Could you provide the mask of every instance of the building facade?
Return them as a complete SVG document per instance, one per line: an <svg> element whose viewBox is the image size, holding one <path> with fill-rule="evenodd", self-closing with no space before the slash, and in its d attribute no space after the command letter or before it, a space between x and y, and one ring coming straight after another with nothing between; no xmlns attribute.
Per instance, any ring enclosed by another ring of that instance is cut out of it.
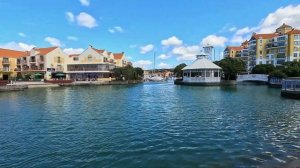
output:
<svg viewBox="0 0 300 168"><path fill-rule="evenodd" d="M91 46L90 45L87 49L80 54L74 55L70 55L67 60L65 66L67 77L68 78L74 80L96 80L108 78L112 77L112 70L118 65L117 62L118 60L114 59L114 54L105 50L103 50L97 49Z"/></svg>
<svg viewBox="0 0 300 168"><path fill-rule="evenodd" d="M0 47L0 80L7 80L12 79L17 77L17 59L26 55L28 53L26 52L13 50L5 49L1 49Z"/></svg>
<svg viewBox="0 0 300 168"><path fill-rule="evenodd" d="M237 50L240 46L228 47L224 50L224 57L228 56L229 57L237 57L241 56L241 57L245 62L247 66L249 72L255 65L264 64L271 64L275 66L281 66L284 62L299 61L300 59L299 51L300 45L300 30L295 29L288 25L284 24L278 27L274 33L260 34L253 33L250 39L245 46L245 41L241 46L242 47L241 52Z"/></svg>
<svg viewBox="0 0 300 168"><path fill-rule="evenodd" d="M124 52L118 53L107 52L106 50L101 50L94 48L91 46L86 49L86 50L79 54L68 55L64 53L62 49L58 47L40 48L34 48L29 51L19 51L4 49L0 49L0 79L21 78L27 80L42 80L44 79L49 80L55 78L66 78L76 80L96 80L106 78L110 78L112 75L112 70L116 67L123 67L131 64L127 60Z"/></svg>
<svg viewBox="0 0 300 168"><path fill-rule="evenodd" d="M46 79L48 80L52 78L52 74L58 72L64 72L64 68L65 60L67 56L68 55L64 53L61 48L57 47L50 47L48 48L33 48L31 51L27 52L27 55L17 59L17 72L21 74L23 78L36 79Z"/></svg>

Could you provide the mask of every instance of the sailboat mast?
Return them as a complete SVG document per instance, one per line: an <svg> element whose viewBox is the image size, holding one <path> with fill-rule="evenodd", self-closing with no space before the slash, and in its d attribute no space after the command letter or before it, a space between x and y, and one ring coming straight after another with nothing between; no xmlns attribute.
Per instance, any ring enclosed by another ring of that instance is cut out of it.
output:
<svg viewBox="0 0 300 168"><path fill-rule="evenodd" d="M155 73L155 55L156 53L154 51L154 59L153 57L154 61L153 73Z"/></svg>

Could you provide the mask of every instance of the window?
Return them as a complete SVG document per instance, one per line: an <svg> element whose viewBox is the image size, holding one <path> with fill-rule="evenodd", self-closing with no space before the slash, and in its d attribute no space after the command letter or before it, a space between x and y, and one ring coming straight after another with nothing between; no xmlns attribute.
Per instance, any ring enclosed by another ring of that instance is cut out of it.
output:
<svg viewBox="0 0 300 168"><path fill-rule="evenodd" d="M300 40L300 35L294 35L294 40Z"/></svg>
<svg viewBox="0 0 300 168"><path fill-rule="evenodd" d="M262 54L262 50L260 50L260 54Z"/></svg>
<svg viewBox="0 0 300 168"><path fill-rule="evenodd" d="M73 57L73 61L79 61L79 57Z"/></svg>
<svg viewBox="0 0 300 168"><path fill-rule="evenodd" d="M61 57L57 57L57 63L61 63Z"/></svg>
<svg viewBox="0 0 300 168"><path fill-rule="evenodd" d="M42 56L40 56L40 61L43 62L44 61L44 57Z"/></svg>
<svg viewBox="0 0 300 168"><path fill-rule="evenodd" d="M218 77L219 73L216 71L214 71L214 77Z"/></svg>
<svg viewBox="0 0 300 168"><path fill-rule="evenodd" d="M297 53L294 53L294 57L297 57Z"/></svg>
<svg viewBox="0 0 300 168"><path fill-rule="evenodd" d="M206 77L210 77L211 75L211 73L210 72L206 72Z"/></svg>
<svg viewBox="0 0 300 168"><path fill-rule="evenodd" d="M260 39L260 43L262 43L262 39Z"/></svg>
<svg viewBox="0 0 300 168"><path fill-rule="evenodd" d="M294 45L300 45L300 41L294 41Z"/></svg>
<svg viewBox="0 0 300 168"><path fill-rule="evenodd" d="M296 47L294 47L294 51L298 51L298 48Z"/></svg>
<svg viewBox="0 0 300 168"><path fill-rule="evenodd" d="M91 54L90 56L89 54L88 59L89 62L93 61Z"/></svg>

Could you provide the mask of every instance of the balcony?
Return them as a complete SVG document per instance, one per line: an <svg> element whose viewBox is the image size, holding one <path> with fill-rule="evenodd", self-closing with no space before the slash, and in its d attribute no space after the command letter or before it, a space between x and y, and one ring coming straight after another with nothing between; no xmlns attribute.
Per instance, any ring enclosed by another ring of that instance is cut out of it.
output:
<svg viewBox="0 0 300 168"><path fill-rule="evenodd" d="M7 65L11 64L10 61L6 60L3 60L2 63L3 65Z"/></svg>
<svg viewBox="0 0 300 168"><path fill-rule="evenodd" d="M36 59L31 59L30 58L29 63L36 63L37 62Z"/></svg>
<svg viewBox="0 0 300 168"><path fill-rule="evenodd" d="M3 68L1 69L0 70L0 71L5 72L13 72L13 69L7 68Z"/></svg>
<svg viewBox="0 0 300 168"><path fill-rule="evenodd" d="M286 58L285 53L278 53L277 56L277 58L285 58L285 56Z"/></svg>

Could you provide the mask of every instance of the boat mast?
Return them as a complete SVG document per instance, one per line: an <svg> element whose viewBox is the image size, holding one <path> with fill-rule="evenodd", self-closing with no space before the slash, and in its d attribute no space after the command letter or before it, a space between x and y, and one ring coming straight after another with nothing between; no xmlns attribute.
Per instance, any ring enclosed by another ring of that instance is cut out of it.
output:
<svg viewBox="0 0 300 168"><path fill-rule="evenodd" d="M154 65L152 74L156 73L155 72L155 55L156 53L154 51L154 59L153 57L154 61Z"/></svg>

